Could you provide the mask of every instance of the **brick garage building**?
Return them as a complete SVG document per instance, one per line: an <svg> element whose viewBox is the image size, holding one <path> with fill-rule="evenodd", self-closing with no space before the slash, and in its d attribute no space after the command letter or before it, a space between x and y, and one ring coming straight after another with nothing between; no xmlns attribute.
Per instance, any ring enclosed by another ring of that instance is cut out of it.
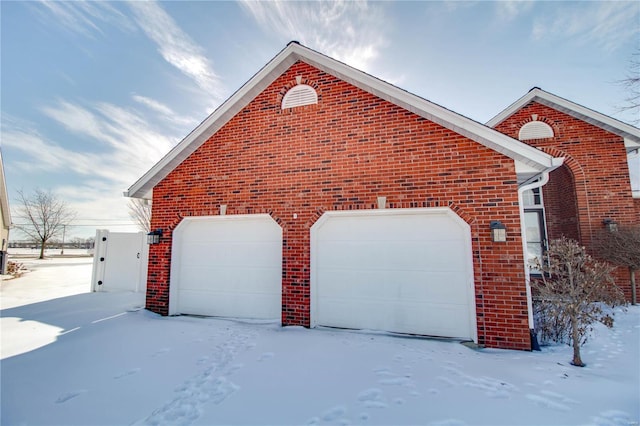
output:
<svg viewBox="0 0 640 426"><path fill-rule="evenodd" d="M638 151L640 147L640 130L634 127L537 88L534 88L491 120L488 125L511 137L516 138L551 155L565 159L563 165L549 174L549 182L534 195L525 198L525 215L528 220L524 236L529 240L530 252L539 254L547 239L555 239L564 235L580 242L590 250L594 239L604 228L606 223L612 221L620 225L640 225L640 159ZM618 268L617 273L617 283L624 291L628 300L632 296L627 268ZM630 170L636 171L632 180Z"/></svg>
<svg viewBox="0 0 640 426"><path fill-rule="evenodd" d="M521 224L525 217L522 196L544 183L544 177L562 165L562 159L448 110L298 44L292 42L127 191L127 196L153 199L152 229L161 230L160 242L150 247L146 308L161 314L190 314L281 319L283 325L323 325L471 339L485 346L530 350L531 309ZM492 228L506 228L506 241L495 241Z"/></svg>

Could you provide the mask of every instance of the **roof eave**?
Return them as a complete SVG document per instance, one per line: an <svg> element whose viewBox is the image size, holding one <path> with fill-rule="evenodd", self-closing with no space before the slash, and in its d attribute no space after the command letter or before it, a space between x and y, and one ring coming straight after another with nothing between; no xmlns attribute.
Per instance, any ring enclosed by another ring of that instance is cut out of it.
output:
<svg viewBox="0 0 640 426"><path fill-rule="evenodd" d="M124 192L124 196L136 198L147 198L154 187L176 167L187 158L234 116L239 112L256 96L283 72L299 59L294 55L289 55L295 44L291 43L284 49L212 113L157 163L133 184L128 190Z"/></svg>
<svg viewBox="0 0 640 426"><path fill-rule="evenodd" d="M290 43L277 55L154 166L125 192L126 197L142 197L147 194L165 177L235 115L239 112L256 96L299 59L304 62L370 93L464 136L513 159L520 161L542 171L552 166L553 157L482 124L454 112L336 60L296 43Z"/></svg>
<svg viewBox="0 0 640 426"><path fill-rule="evenodd" d="M486 123L490 127L495 127L530 102L537 102L541 104L565 113L569 115L627 139L636 143L640 143L640 129L598 112L538 88L534 88Z"/></svg>

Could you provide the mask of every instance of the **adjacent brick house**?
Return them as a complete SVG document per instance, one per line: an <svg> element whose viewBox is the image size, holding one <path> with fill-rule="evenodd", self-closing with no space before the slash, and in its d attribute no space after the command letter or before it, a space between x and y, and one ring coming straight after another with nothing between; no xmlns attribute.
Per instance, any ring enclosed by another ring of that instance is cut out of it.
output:
<svg viewBox="0 0 640 426"><path fill-rule="evenodd" d="M564 235L579 241L588 248L599 231L603 229L606 222L612 221L621 225L640 224L640 178L637 174L639 165L640 133L639 129L537 88L536 87L488 122L489 126L554 156L565 158L563 165L549 174L549 181L541 190L541 203L537 206L541 214L541 225L542 244L547 239L554 239ZM631 293L627 271L620 267L618 282L629 299ZM635 171L634 179L630 179L630 169ZM536 206L529 206L532 212L536 210Z"/></svg>
<svg viewBox="0 0 640 426"><path fill-rule="evenodd" d="M152 228L161 232L160 242L150 247L146 308L161 314L192 314L263 318L280 317L283 325L326 326L375 329L417 334L464 338L492 347L530 350L531 300L523 249L529 246L522 223L528 220L524 199L535 193L564 161L556 151L545 152L302 46L292 42L127 191L126 196L153 199ZM558 226L571 228L570 219L561 219Z"/></svg>

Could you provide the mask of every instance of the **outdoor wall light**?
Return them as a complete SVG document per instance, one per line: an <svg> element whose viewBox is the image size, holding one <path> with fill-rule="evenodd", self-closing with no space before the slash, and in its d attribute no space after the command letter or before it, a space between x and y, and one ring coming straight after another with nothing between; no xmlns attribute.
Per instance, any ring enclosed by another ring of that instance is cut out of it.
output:
<svg viewBox="0 0 640 426"><path fill-rule="evenodd" d="M161 228L152 231L147 234L147 244L151 245L154 244L158 244L163 233Z"/></svg>
<svg viewBox="0 0 640 426"><path fill-rule="evenodd" d="M618 229L618 224L614 220L609 218L605 218L602 222L603 224L609 232L616 232Z"/></svg>
<svg viewBox="0 0 640 426"><path fill-rule="evenodd" d="M506 226L499 221L495 220L490 221L491 237L493 242L506 242Z"/></svg>

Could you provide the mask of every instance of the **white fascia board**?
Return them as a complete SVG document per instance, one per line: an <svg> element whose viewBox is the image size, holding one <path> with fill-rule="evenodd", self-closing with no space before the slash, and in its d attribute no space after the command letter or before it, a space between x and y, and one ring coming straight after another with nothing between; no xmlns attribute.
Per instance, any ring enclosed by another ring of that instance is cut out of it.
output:
<svg viewBox="0 0 640 426"><path fill-rule="evenodd" d="M638 141L634 141L629 138L624 138L624 144L627 151L627 152L631 152L640 149L640 142Z"/></svg>
<svg viewBox="0 0 640 426"><path fill-rule="evenodd" d="M554 158L545 153L482 124L447 109L410 93L370 75L301 45L292 42L266 65L134 184L125 192L125 196L141 198L208 139L263 90L298 60L302 61L345 81L382 99L388 101L505 155L542 171L554 166Z"/></svg>
<svg viewBox="0 0 640 426"><path fill-rule="evenodd" d="M487 122L487 126L494 127L503 121L528 103L534 101L560 111L605 130L623 137L631 142L640 143L640 129L573 102L550 93L538 88L534 88L522 97L493 118Z"/></svg>
<svg viewBox="0 0 640 426"><path fill-rule="evenodd" d="M536 168L541 171L554 166L553 157L541 151L493 129L418 96L401 89L375 77L301 46L296 46L304 50L304 57L299 58L311 65L341 79L374 95L397 105L409 111L427 119L518 161Z"/></svg>
<svg viewBox="0 0 640 426"><path fill-rule="evenodd" d="M297 45L292 43L283 50L219 107L212 113L167 154L126 191L123 196L137 198L149 198L153 188L184 160L188 157L225 124L287 69L298 60L290 54L292 47Z"/></svg>

